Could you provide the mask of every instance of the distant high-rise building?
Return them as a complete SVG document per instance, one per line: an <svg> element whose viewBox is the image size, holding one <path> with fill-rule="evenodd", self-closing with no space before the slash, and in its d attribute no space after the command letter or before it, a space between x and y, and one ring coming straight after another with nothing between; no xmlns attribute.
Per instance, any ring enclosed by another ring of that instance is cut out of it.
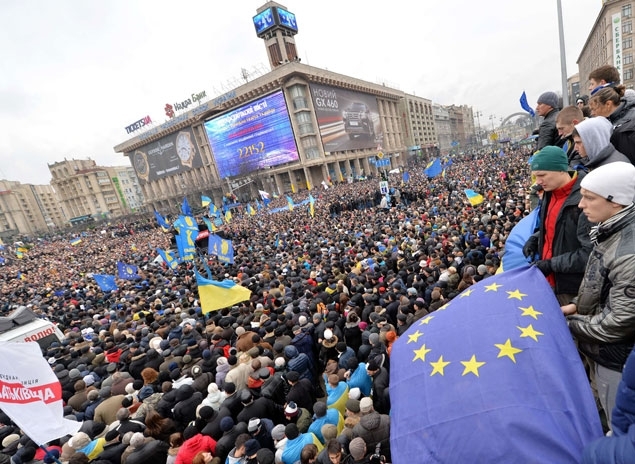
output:
<svg viewBox="0 0 635 464"><path fill-rule="evenodd" d="M600 11L577 60L579 71L580 94L589 95L589 74L600 66L607 65L615 66L619 70L621 77L621 82L628 88L633 88L634 80L634 67L633 58L634 54L633 41L633 1L625 0L605 0L602 4Z"/></svg>
<svg viewBox="0 0 635 464"><path fill-rule="evenodd" d="M130 210L126 207L123 195L119 194L116 184L111 177L111 168L97 166L94 160L89 159L79 160L74 159L70 160L66 160L48 165L52 178L51 185L54 187L66 216L71 224L82 222L88 218L97 219L115 218L130 213Z"/></svg>
<svg viewBox="0 0 635 464"><path fill-rule="evenodd" d="M66 221L55 191L50 185L40 185L24 184L14 181L0 180L0 237L14 237L20 235L35 235L54 231L65 226Z"/></svg>

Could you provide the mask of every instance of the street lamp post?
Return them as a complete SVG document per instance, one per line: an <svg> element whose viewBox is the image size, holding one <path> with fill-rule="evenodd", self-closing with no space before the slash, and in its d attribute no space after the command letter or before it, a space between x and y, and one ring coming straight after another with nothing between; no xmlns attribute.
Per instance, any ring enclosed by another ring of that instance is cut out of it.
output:
<svg viewBox="0 0 635 464"><path fill-rule="evenodd" d="M481 146L481 133L480 120L480 116L483 116L483 113L481 111L477 111L476 110L475 115L477 119L477 146Z"/></svg>

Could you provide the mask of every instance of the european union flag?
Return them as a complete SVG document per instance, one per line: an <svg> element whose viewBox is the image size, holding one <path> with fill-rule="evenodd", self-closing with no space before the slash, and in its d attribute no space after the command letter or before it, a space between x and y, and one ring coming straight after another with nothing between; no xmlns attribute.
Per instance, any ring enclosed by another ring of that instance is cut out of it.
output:
<svg viewBox="0 0 635 464"><path fill-rule="evenodd" d="M107 292L113 291L118 289L115 279L115 275L105 275L93 274L93 277L98 285L102 291Z"/></svg>
<svg viewBox="0 0 635 464"><path fill-rule="evenodd" d="M120 279L129 280L135 280L139 278L138 271L138 267L135 265L127 264L118 260L117 265L118 271L118 275Z"/></svg>
<svg viewBox="0 0 635 464"><path fill-rule="evenodd" d="M433 178L442 173L443 169L443 168L439 159L437 158L436 158L428 164L424 170L424 172L428 177Z"/></svg>
<svg viewBox="0 0 635 464"><path fill-rule="evenodd" d="M226 263L234 264L234 253L233 244L231 240L227 240L220 237L216 235L210 235L208 239L208 254L216 255L219 261Z"/></svg>
<svg viewBox="0 0 635 464"><path fill-rule="evenodd" d="M524 90L520 98L520 104L523 110L524 110L530 114L532 118L535 117L535 112L532 107L528 104L527 97L525 92Z"/></svg>
<svg viewBox="0 0 635 464"><path fill-rule="evenodd" d="M392 462L495 463L525 462L558 463L580 463L584 446L603 434L598 413L585 371L558 303L547 281L538 269L529 266L487 278L471 286L440 309L415 322L392 346L390 374Z"/></svg>

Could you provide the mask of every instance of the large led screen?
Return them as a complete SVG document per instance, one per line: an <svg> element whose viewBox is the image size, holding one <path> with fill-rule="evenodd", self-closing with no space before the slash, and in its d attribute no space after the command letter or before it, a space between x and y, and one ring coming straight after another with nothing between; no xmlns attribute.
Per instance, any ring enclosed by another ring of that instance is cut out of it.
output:
<svg viewBox="0 0 635 464"><path fill-rule="evenodd" d="M275 25L275 22L272 8L267 8L267 9L253 17L253 21L258 37Z"/></svg>
<svg viewBox="0 0 635 464"><path fill-rule="evenodd" d="M208 121L204 124L220 177L237 176L244 175L256 170L298 160L298 153L284 97L282 91L278 91Z"/></svg>
<svg viewBox="0 0 635 464"><path fill-rule="evenodd" d="M323 85L310 84L310 88L318 122L319 129L325 152L335 152L356 149L376 148L381 145L383 134L379 118L379 112L376 98L372 95Z"/></svg>
<svg viewBox="0 0 635 464"><path fill-rule="evenodd" d="M195 139L191 129L184 129L146 145L132 152L127 153L139 179L142 184L191 169L202 167L202 160Z"/></svg>

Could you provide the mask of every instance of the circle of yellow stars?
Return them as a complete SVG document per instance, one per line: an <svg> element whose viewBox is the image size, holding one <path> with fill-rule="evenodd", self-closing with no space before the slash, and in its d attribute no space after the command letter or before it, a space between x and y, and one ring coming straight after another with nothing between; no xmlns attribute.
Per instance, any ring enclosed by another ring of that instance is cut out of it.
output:
<svg viewBox="0 0 635 464"><path fill-rule="evenodd" d="M414 356L412 360L413 363L417 361L428 362L432 368L430 376L438 375L444 376L446 367L453 362L444 359L443 355L439 356L438 359L426 361L427 355L433 350L424 343L418 348L413 350ZM493 345L499 350L497 358L508 358L511 362L516 363L516 355L520 354L523 350L512 345L511 338L507 338L506 342ZM474 353L469 360L458 361L463 365L462 377L469 374L479 377L479 369L486 365L486 361L479 361ZM517 328L520 332L520 338L530 338L538 343L538 337L544 334L536 330L531 323L524 327L518 325ZM532 305L525 307L519 306L522 315L537 320L542 313L538 311ZM507 299L514 299L522 302L523 298L529 295L523 293L518 289L507 291ZM419 338L425 334L418 328L415 332L408 335L408 339L407 344L415 343L419 343ZM486 292L498 292L503 285L495 283L484 286ZM419 321L419 327L428 325L435 315L428 315ZM475 290L469 287L457 297L462 298L469 297ZM450 301L437 310L438 311L445 310L450 305Z"/></svg>

